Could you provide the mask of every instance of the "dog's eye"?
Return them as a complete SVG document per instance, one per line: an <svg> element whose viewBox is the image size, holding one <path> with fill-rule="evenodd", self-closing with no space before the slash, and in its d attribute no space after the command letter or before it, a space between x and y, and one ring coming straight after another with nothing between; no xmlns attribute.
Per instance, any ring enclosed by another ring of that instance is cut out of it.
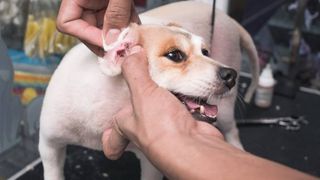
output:
<svg viewBox="0 0 320 180"><path fill-rule="evenodd" d="M203 55L205 56L209 56L209 51L207 49L203 49L201 50Z"/></svg>
<svg viewBox="0 0 320 180"><path fill-rule="evenodd" d="M164 55L167 58L177 63L184 61L186 59L186 55L181 51L177 49L173 50Z"/></svg>

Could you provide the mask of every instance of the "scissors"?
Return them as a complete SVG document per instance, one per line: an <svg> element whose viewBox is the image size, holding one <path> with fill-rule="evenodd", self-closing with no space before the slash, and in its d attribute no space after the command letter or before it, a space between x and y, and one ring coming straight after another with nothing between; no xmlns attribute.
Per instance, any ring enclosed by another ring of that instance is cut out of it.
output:
<svg viewBox="0 0 320 180"><path fill-rule="evenodd" d="M304 116L288 116L286 117L280 117L270 118L252 119L245 119L237 120L237 124L240 125L271 125L273 124L278 125L285 128L287 130L291 130L295 131L296 130L300 130L303 123L304 125L308 124L308 122L305 118Z"/></svg>

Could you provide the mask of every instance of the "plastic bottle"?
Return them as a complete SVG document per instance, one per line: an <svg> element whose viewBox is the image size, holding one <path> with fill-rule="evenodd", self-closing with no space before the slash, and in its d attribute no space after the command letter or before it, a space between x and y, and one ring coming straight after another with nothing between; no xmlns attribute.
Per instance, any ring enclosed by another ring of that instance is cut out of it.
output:
<svg viewBox="0 0 320 180"><path fill-rule="evenodd" d="M274 85L275 85L275 80L273 77L272 70L270 64L267 64L267 65L263 70L259 78L259 82L258 87L256 91L255 98L255 102L256 106L263 108L267 108L271 106L272 102Z"/></svg>

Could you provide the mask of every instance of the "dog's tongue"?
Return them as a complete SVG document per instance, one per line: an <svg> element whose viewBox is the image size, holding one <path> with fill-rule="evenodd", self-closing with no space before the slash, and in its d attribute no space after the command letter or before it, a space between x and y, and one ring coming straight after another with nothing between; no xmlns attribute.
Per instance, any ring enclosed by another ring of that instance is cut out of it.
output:
<svg viewBox="0 0 320 180"><path fill-rule="evenodd" d="M185 99L184 101L188 107L191 112L195 112L198 109L200 109L200 113L201 113L209 117L213 117L217 115L218 109L216 105L212 105L206 104L201 105L192 100L188 99Z"/></svg>

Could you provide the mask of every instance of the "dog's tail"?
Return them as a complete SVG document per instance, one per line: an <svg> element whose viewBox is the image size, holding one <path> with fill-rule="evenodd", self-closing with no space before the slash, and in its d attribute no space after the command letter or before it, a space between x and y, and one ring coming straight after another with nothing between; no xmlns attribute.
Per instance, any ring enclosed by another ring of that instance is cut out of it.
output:
<svg viewBox="0 0 320 180"><path fill-rule="evenodd" d="M238 24L240 34L241 42L241 47L243 47L246 51L247 54L249 58L251 71L252 76L251 83L246 93L244 98L245 102L250 103L250 102L255 91L258 85L259 76L260 72L259 59L257 52L257 50L254 44L253 40L250 35L243 27Z"/></svg>

